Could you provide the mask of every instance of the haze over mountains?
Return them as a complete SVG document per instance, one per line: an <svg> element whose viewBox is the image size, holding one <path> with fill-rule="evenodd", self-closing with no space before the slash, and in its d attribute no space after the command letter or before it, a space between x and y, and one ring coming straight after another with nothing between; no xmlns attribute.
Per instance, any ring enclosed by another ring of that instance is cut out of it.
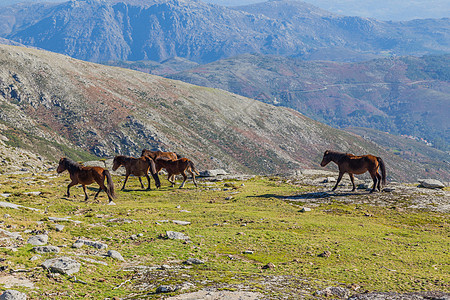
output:
<svg viewBox="0 0 450 300"><path fill-rule="evenodd" d="M357 17L349 17L333 14L303 2L284 0L230 8L194 1L163 0L149 1L128 0L120 1L86 0L76 0L57 4L27 4L3 8L0 14L0 37L88 61L100 62L112 60L149 60L160 61L176 56L203 63L246 53L277 54L308 58L312 55L315 59L326 58L331 50L341 54L334 59L345 61L377 56L441 53L450 52L450 25L448 19L433 19L404 22L385 22Z"/></svg>

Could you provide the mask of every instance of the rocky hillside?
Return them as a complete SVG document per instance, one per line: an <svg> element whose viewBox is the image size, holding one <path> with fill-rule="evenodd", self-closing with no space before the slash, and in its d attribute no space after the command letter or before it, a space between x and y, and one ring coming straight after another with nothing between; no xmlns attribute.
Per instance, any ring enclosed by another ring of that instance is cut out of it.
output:
<svg viewBox="0 0 450 300"><path fill-rule="evenodd" d="M415 180L428 174L420 165L410 163L382 149L372 142L352 134L346 133L312 120L290 109L273 106L227 92L188 84L134 71L79 61L65 56L39 50L9 46L0 46L0 99L1 103L0 120L8 129L10 145L30 149L54 161L64 154L79 159L86 159L93 154L104 158L119 154L139 155L142 148L170 149L193 159L200 168L218 167L232 171L267 174L292 171L298 168L316 167L325 149L330 148L358 153L370 152L383 157L387 161L391 178L402 180ZM449 176L444 170L440 176Z"/></svg>
<svg viewBox="0 0 450 300"><path fill-rule="evenodd" d="M350 126L366 127L397 134L409 135L429 140L444 149L450 146L450 120L447 115L450 110L450 55L380 59L357 63L310 62L292 58L256 55L243 55L238 57L223 60L200 66L191 70L172 75L170 77L194 84L218 88L273 104L292 108L312 118L330 125L343 128Z"/></svg>
<svg viewBox="0 0 450 300"><path fill-rule="evenodd" d="M315 59L329 57L331 52L336 60L352 60L388 54L400 55L449 52L450 48L449 27L448 19L435 20L431 19L406 22L385 22L364 18L335 15L300 1L271 1L253 5L231 8L196 1L160 0L149 1L129 0L116 1L94 0L74 0L58 4L52 3L24 4L3 8L0 14L0 36L25 44L89 61L102 62L112 60L140 60L145 59L160 61L177 56L198 62L208 62L245 53L255 53L289 55Z"/></svg>

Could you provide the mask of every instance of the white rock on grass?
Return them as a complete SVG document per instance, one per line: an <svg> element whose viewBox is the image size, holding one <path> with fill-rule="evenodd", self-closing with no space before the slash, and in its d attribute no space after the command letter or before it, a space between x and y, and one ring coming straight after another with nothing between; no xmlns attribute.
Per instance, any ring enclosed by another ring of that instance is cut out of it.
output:
<svg viewBox="0 0 450 300"><path fill-rule="evenodd" d="M44 261L41 265L43 267L53 273L59 273L71 275L72 274L79 272L81 264L69 257L57 257L59 258L55 258Z"/></svg>
<svg viewBox="0 0 450 300"><path fill-rule="evenodd" d="M37 246L39 247L34 247L33 250L38 253L42 254L49 253L58 253L60 252L60 248L56 246Z"/></svg>
<svg viewBox="0 0 450 300"><path fill-rule="evenodd" d="M106 256L110 257L117 260L124 261L125 261L125 260L121 254L117 251L113 250L110 250L108 251Z"/></svg>
<svg viewBox="0 0 450 300"><path fill-rule="evenodd" d="M178 232L170 231L166 231L167 237L170 239L188 240L189 240L189 237L186 235L182 233Z"/></svg>
<svg viewBox="0 0 450 300"><path fill-rule="evenodd" d="M81 239L78 239L72 246L72 247L76 248L80 248L79 247L75 247L75 245L82 245L82 244L93 247L97 249L105 249L109 246L108 245L100 242L93 241Z"/></svg>
<svg viewBox="0 0 450 300"><path fill-rule="evenodd" d="M28 239L27 243L35 246L39 246L46 245L48 241L48 235L44 235L43 234L39 235L33 236Z"/></svg>
<svg viewBox="0 0 450 300"><path fill-rule="evenodd" d="M14 290L5 290L0 296L0 300L25 300L27 299L27 295L21 292Z"/></svg>
<svg viewBox="0 0 450 300"><path fill-rule="evenodd" d="M194 265L202 264L206 263L202 260L195 258L190 258L182 263L189 265Z"/></svg>
<svg viewBox="0 0 450 300"><path fill-rule="evenodd" d="M439 180L433 179L420 179L419 182L421 187L433 189L435 188L439 188L440 189L445 188L445 185L441 182Z"/></svg>

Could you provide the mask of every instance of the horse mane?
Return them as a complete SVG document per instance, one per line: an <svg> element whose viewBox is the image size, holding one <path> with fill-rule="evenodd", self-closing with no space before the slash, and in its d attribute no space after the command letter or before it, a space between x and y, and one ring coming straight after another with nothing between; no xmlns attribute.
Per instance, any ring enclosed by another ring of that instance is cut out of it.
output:
<svg viewBox="0 0 450 300"><path fill-rule="evenodd" d="M80 170L83 166L80 164L68 158L64 158L63 161L65 168L70 172L77 171L75 170Z"/></svg>

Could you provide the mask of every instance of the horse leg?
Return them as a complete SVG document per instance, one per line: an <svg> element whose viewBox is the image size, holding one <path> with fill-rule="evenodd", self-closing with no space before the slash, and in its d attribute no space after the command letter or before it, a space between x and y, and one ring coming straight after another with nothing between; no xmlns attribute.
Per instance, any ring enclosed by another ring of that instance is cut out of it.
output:
<svg viewBox="0 0 450 300"><path fill-rule="evenodd" d="M150 178L148 174L144 175L146 176L148 182L148 186L147 190L151 190L150 182Z"/></svg>
<svg viewBox="0 0 450 300"><path fill-rule="evenodd" d="M356 187L354 181L354 175L351 173L349 173L349 176L351 180L353 187L351 191L352 191L352 192L356 190Z"/></svg>
<svg viewBox="0 0 450 300"><path fill-rule="evenodd" d="M143 184L140 176L138 176L139 181L142 189L144 189L144 185ZM147 176L148 178L148 175Z"/></svg>
<svg viewBox="0 0 450 300"><path fill-rule="evenodd" d="M376 175L376 176L378 180L378 186L377 184L378 191L382 192L381 191L381 183L382 177L378 172L377 170Z"/></svg>
<svg viewBox="0 0 450 300"><path fill-rule="evenodd" d="M190 172L192 176L193 182L196 187L198 187L197 183L195 179L195 175L191 170Z"/></svg>
<svg viewBox="0 0 450 300"><path fill-rule="evenodd" d="M187 179L187 176L184 171L180 173L182 174L180 175L182 175L184 180L183 181L179 188L183 188L185 183Z"/></svg>
<svg viewBox="0 0 450 300"><path fill-rule="evenodd" d="M339 186L338 185L342 178L344 174L345 173L339 172L338 178L336 183L332 190L332 191L337 190L335 189Z"/></svg>
<svg viewBox="0 0 450 300"><path fill-rule="evenodd" d="M171 183L171 187L174 187L175 183L175 181L171 181L170 179L174 176L172 174L168 174L168 181Z"/></svg>
<svg viewBox="0 0 450 300"><path fill-rule="evenodd" d="M373 181L373 186L371 191L369 192L372 193L376 190L377 184L377 177L374 173L370 173L371 176Z"/></svg>
<svg viewBox="0 0 450 300"><path fill-rule="evenodd" d="M82 185L85 196L85 201L89 200L88 199L88 197L86 189L86 185Z"/></svg>
<svg viewBox="0 0 450 300"><path fill-rule="evenodd" d="M70 183L69 184L67 188L67 196L69 199L70 195L70 187L74 186L75 185L77 184L73 181Z"/></svg>
<svg viewBox="0 0 450 300"><path fill-rule="evenodd" d="M129 175L127 172L124 183L121 189L122 190L124 190L125 186L129 176Z"/></svg>

